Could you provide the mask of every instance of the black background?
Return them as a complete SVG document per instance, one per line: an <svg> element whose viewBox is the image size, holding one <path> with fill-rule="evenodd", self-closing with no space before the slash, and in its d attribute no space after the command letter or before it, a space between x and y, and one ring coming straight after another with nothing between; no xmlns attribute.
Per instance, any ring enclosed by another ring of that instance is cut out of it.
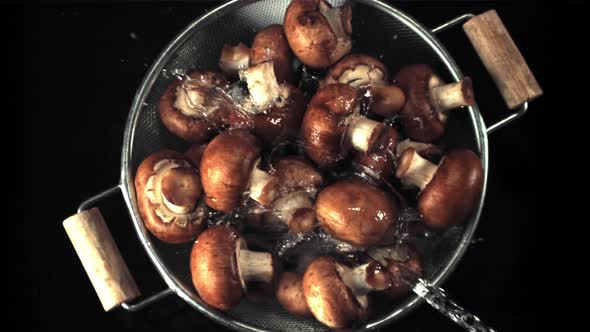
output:
<svg viewBox="0 0 590 332"><path fill-rule="evenodd" d="M27 5L24 15L24 77L31 89L25 89L23 114L26 145L36 153L25 153L25 186L24 202L35 202L25 218L35 224L34 230L23 231L25 300L33 317L23 322L33 328L97 331L114 330L188 330L224 330L176 298L169 298L139 313L128 313L122 310L104 313L60 222L73 213L82 200L118 182L121 146L125 122L133 95L148 67L166 44L193 19L215 6L216 2L194 3L61 3ZM429 28L466 12L478 13L496 8L545 91L545 96L531 103L531 110L526 116L490 137L490 167L487 200L473 244L456 270L444 285L447 291L460 303L500 331L532 330L540 320L538 316L545 294L539 290L540 250L544 243L540 233L545 185L540 176L550 159L552 143L556 138L548 128L555 114L565 114L572 98L561 98L563 81L568 74L559 70L558 52L580 36L570 33L584 21L576 21L583 9L580 4L561 1L559 6L498 1L474 2L403 2L394 3ZM115 238L144 294L150 294L165 287L138 242L122 200L117 195L100 205ZM474 78L478 102L488 125L509 113L459 27L439 36L463 71ZM425 304L384 330L411 331L461 331Z"/></svg>

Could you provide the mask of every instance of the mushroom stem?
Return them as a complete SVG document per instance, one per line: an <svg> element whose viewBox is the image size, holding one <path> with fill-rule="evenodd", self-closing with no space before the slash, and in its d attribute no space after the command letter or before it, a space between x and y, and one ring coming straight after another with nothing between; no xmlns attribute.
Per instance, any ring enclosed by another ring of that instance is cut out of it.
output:
<svg viewBox="0 0 590 332"><path fill-rule="evenodd" d="M347 130L347 135L350 142L355 149L366 153L370 153L374 147L374 146L384 127L382 123L372 120L360 115L352 115L349 119L349 124Z"/></svg>
<svg viewBox="0 0 590 332"><path fill-rule="evenodd" d="M248 68L249 64L249 57L250 49L244 44L240 42L237 46L233 46L225 44L222 49L219 64L220 67L223 72L229 75L235 75L241 70Z"/></svg>
<svg viewBox="0 0 590 332"><path fill-rule="evenodd" d="M290 193L279 198L273 203L272 208L275 212L275 214L279 220L289 226L292 232L302 233L311 230L315 225L315 213L313 210L313 204L309 193L305 191L298 191L296 192Z"/></svg>
<svg viewBox="0 0 590 332"><path fill-rule="evenodd" d="M237 263L239 272L243 285L251 281L256 281L268 283L272 281L274 275L274 271L272 259L272 254L265 252L257 252L244 249L240 249L238 252L238 258Z"/></svg>
<svg viewBox="0 0 590 332"><path fill-rule="evenodd" d="M268 205L274 201L278 195L278 179L264 171L260 170L256 165L252 170L249 190L249 194L250 198L251 198L264 206Z"/></svg>
<svg viewBox="0 0 590 332"><path fill-rule="evenodd" d="M345 28L343 25L342 16L342 8L340 7L330 8L332 7L326 6L324 2L320 2L320 12L326 19L332 30L337 38L342 38L346 37Z"/></svg>
<svg viewBox="0 0 590 332"><path fill-rule="evenodd" d="M242 79L246 80L252 103L259 108L264 108L274 104L281 96L279 85L274 70L273 61L267 61L251 67L241 72Z"/></svg>
<svg viewBox="0 0 590 332"><path fill-rule="evenodd" d="M349 288L363 308L366 308L368 304L366 296L369 292L374 290L378 291L387 289L391 285L392 277L390 273L377 261L372 261L372 262L358 266L352 269L337 263L337 270L341 279Z"/></svg>
<svg viewBox="0 0 590 332"><path fill-rule="evenodd" d="M463 80L453 83L436 86L430 90L430 98L433 105L437 111L442 112L448 111L448 110L464 106L473 106L475 102L474 99L471 79L466 76Z"/></svg>
<svg viewBox="0 0 590 332"><path fill-rule="evenodd" d="M417 153L415 149L410 147L405 150L400 157L398 166L396 172L396 177L415 185L419 187L421 190L425 188L427 184L431 181L438 168L438 166L423 158Z"/></svg>

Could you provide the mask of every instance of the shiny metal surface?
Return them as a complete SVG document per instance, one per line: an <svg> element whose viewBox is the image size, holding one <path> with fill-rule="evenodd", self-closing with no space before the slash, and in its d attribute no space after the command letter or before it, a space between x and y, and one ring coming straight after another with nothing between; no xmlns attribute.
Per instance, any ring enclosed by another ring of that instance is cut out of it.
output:
<svg viewBox="0 0 590 332"><path fill-rule="evenodd" d="M279 1L234 0L226 3L207 13L193 22L166 47L149 70L135 96L126 126L122 153L121 174L121 189L137 234L149 257L169 289L147 300L160 298L173 292L201 313L227 327L242 331L296 330L327 330L314 320L294 317L283 311L276 302L268 304L253 304L245 301L236 308L228 312L222 312L208 306L197 296L187 275L188 261L185 262L190 246L167 247L150 236L143 223L136 202L133 182L136 167L148 153L164 147L183 148L183 144L166 132L157 116L157 101L167 83L172 79L167 73L175 68L188 69L192 66L205 67L215 66L221 43L251 40L256 31L270 23L281 23L283 13L289 1L285 0ZM355 8L357 33L357 50L366 51L372 45L365 45L368 39L362 39L363 32L368 34L376 24L385 31L385 35L374 38L393 38L385 52L384 61L387 65L392 54L396 60L391 69L394 73L401 65L414 61L433 63L437 69L449 80L459 80L463 76L457 65L432 32L407 15L381 1L359 0ZM428 248L425 270L429 280L436 285L441 284L455 268L468 246L476 228L485 198L488 167L488 145L486 128L477 105L450 117L449 131L458 135L448 138L448 146L467 144L480 154L484 170L484 191L476 211L466 225L450 230L441 237L440 242ZM367 330L381 327L410 312L421 300L414 294L393 307L382 308L358 329ZM119 186L93 198L93 202L118 190ZM437 28L437 32L459 23L451 21Z"/></svg>

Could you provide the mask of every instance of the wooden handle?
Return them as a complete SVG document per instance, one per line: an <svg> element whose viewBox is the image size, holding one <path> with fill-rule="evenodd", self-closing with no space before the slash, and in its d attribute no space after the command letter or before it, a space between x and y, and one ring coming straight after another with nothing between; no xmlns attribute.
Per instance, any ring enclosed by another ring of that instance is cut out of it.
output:
<svg viewBox="0 0 590 332"><path fill-rule="evenodd" d="M525 102L537 98L543 94L542 90L504 25L495 10L490 10L471 19L462 26L464 30L482 61L498 87L508 107L513 110Z"/></svg>
<svg viewBox="0 0 590 332"><path fill-rule="evenodd" d="M105 311L109 311L124 302L138 297L140 293L137 286L126 265L98 208L81 212L66 219L63 223L65 229L96 291Z"/></svg>

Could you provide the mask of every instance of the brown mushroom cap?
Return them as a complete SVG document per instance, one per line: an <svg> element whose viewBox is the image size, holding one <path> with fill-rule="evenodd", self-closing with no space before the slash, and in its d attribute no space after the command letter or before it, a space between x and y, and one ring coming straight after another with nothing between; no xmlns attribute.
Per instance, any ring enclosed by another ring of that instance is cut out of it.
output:
<svg viewBox="0 0 590 332"><path fill-rule="evenodd" d="M384 118L390 118L396 116L400 112L406 101L405 95L399 87L391 85L384 86L373 86L366 88L371 96L371 103L369 108L369 112L380 116Z"/></svg>
<svg viewBox="0 0 590 332"><path fill-rule="evenodd" d="M260 148L257 139L246 130L242 129L222 132L211 141L206 148L201 161L201 179L205 195L205 202L213 209L227 213L231 211L237 207L241 199L243 192L247 189L252 171L260 153Z"/></svg>
<svg viewBox="0 0 590 332"><path fill-rule="evenodd" d="M365 310L360 307L351 291L342 280L337 270L337 263L334 258L324 256L318 258L312 262L305 272L302 285L307 304L310 310L317 320L329 327L335 329L352 327L356 323L364 318L366 314Z"/></svg>
<svg viewBox="0 0 590 332"><path fill-rule="evenodd" d="M284 30L290 46L293 52L302 63L314 68L320 68L327 67L333 64L349 52L352 46L351 38L352 28L351 21L352 9L349 3L337 8L333 8L324 0L292 0L286 11L284 22Z"/></svg>
<svg viewBox="0 0 590 332"><path fill-rule="evenodd" d="M251 66L268 61L273 61L274 70L278 83L293 82L294 76L292 65L292 54L287 39L283 30L283 25L275 24L269 26L256 34L250 50L250 54L249 61Z"/></svg>
<svg viewBox="0 0 590 332"><path fill-rule="evenodd" d="M291 156L287 156L279 160L273 165L275 170L274 174L278 179L283 193L286 193L299 190L303 190L308 192L313 193L321 187L323 183L323 177L319 171L315 167L305 160L299 157Z"/></svg>
<svg viewBox="0 0 590 332"><path fill-rule="evenodd" d="M290 313L298 316L309 317L312 315L307 305L303 291L302 280L302 276L293 272L284 272L281 277L278 283L276 294L277 299L281 306Z"/></svg>
<svg viewBox="0 0 590 332"><path fill-rule="evenodd" d="M309 158L323 168L332 167L345 157L345 152L341 147L342 137L345 133L347 128L346 119L358 106L357 97L357 90L347 85L341 84L332 84L318 90L310 102L302 122L301 129L301 135L305 144L304 149Z"/></svg>
<svg viewBox="0 0 590 332"><path fill-rule="evenodd" d="M483 172L481 160L472 151L465 149L450 151L442 160L437 171L431 181L421 192L418 201L418 209L422 214L425 222L431 229L444 229L450 226L463 223L476 207L483 190Z"/></svg>
<svg viewBox="0 0 590 332"><path fill-rule="evenodd" d="M197 169L191 165L188 159L178 152L167 150L163 150L152 154L142 161L137 170L135 181L135 186L139 210L146 227L152 234L162 241L170 243L181 243L189 241L195 237L204 227L203 217L206 211L204 206L198 204L202 191Z"/></svg>
<svg viewBox="0 0 590 332"><path fill-rule="evenodd" d="M429 83L434 73L431 66L420 64L403 67L396 76L395 81L405 93L406 98L406 102L400 113L400 123L406 135L410 138L417 141L430 143L436 140L442 136L444 131L444 124L437 116L428 98L429 92Z"/></svg>
<svg viewBox="0 0 590 332"><path fill-rule="evenodd" d="M254 127L253 131L265 144L271 146L283 141L297 136L305 110L305 98L301 90L289 84L282 84L289 89L289 96L284 105L280 106L276 105L270 108L268 112L251 115Z"/></svg>
<svg viewBox="0 0 590 332"><path fill-rule="evenodd" d="M243 295L243 291L241 282L238 272L236 253L236 248L239 237L239 233L231 227L223 226L217 226L205 230L197 239L192 249L190 261L190 265L193 284L199 295L207 304L218 309L225 310L229 310L239 303Z"/></svg>
<svg viewBox="0 0 590 332"><path fill-rule="evenodd" d="M377 244L397 220L398 210L397 202L381 189L357 179L345 179L323 188L319 193L315 203L315 208L318 220L323 227L336 238L357 246L368 247Z"/></svg>
<svg viewBox="0 0 590 332"><path fill-rule="evenodd" d="M395 154L397 143L399 139L399 135L396 129L392 127L386 127L383 133L378 146L372 153L364 153L360 151L355 151L355 161L361 165L370 169L378 179L381 178L386 179L393 175L394 168Z"/></svg>
<svg viewBox="0 0 590 332"><path fill-rule="evenodd" d="M224 86L228 83L221 74L208 71L203 72L194 72L189 75L190 79L190 85L185 85L188 81L175 81L170 84L160 99L159 106L160 117L162 122L168 130L177 136L187 141L196 143L203 142L210 138L222 124L221 121L223 112L228 112L232 105L223 100L216 89ZM194 115L188 115L184 113L176 106L179 89L183 89L184 85L185 89L199 91L204 104L203 107L208 113L206 117L199 111L195 111Z"/></svg>
<svg viewBox="0 0 590 332"><path fill-rule="evenodd" d="M443 113L442 105L448 109L461 106L474 104L473 93L470 79L466 78L460 82L444 85L440 79L429 65L421 64L416 64L403 67L394 79L405 94L406 101L400 112L400 123L405 133L409 138L422 142L430 143L440 138L443 134L446 117ZM441 88L447 92L434 93ZM447 87L455 87L450 89Z"/></svg>
<svg viewBox="0 0 590 332"><path fill-rule="evenodd" d="M320 83L320 87L330 84L340 83L349 85L356 88L375 85L379 86L386 85L388 81L388 72L386 67L382 62L377 59L364 54L350 54L343 58L330 68L324 79Z"/></svg>

